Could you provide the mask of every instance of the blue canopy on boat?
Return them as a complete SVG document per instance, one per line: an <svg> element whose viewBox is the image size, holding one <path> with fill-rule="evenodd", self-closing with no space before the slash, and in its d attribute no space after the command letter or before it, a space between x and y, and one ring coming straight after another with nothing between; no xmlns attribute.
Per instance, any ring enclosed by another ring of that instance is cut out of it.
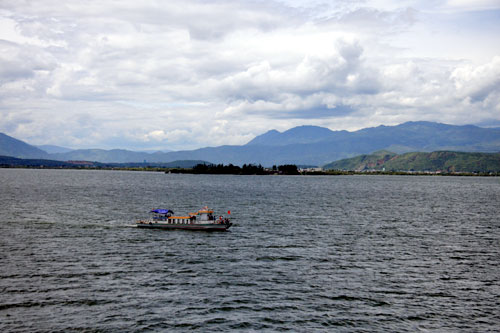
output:
<svg viewBox="0 0 500 333"><path fill-rule="evenodd" d="M167 209L155 209L150 211L152 212L150 213L166 214L171 213L169 214L173 214L175 213L171 210Z"/></svg>

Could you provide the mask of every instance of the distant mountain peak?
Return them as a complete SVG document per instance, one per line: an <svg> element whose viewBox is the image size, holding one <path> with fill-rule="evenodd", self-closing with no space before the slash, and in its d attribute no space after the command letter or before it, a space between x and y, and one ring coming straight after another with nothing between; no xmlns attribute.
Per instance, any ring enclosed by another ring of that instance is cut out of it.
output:
<svg viewBox="0 0 500 333"><path fill-rule="evenodd" d="M263 134L258 136L246 144L249 145L281 146L292 144L305 144L323 141L331 138L334 132L327 128L311 125L302 125L287 130L283 132L280 132L276 130L271 130Z"/></svg>
<svg viewBox="0 0 500 333"><path fill-rule="evenodd" d="M288 130L284 132L295 130L304 130L315 129L322 130L327 129L327 128L314 125L300 125L295 127L288 129L290 130Z"/></svg>
<svg viewBox="0 0 500 333"><path fill-rule="evenodd" d="M274 141L282 134L280 132L274 129L270 130L263 134L256 137L247 143L247 145L266 145L267 142Z"/></svg>
<svg viewBox="0 0 500 333"><path fill-rule="evenodd" d="M270 135L273 134L271 135L278 134L282 133L274 129L271 130L267 131L268 132L264 133Z"/></svg>

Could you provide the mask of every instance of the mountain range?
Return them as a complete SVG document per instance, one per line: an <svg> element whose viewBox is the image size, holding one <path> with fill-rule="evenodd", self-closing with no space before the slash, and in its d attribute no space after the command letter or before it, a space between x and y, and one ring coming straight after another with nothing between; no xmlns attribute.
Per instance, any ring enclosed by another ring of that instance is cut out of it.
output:
<svg viewBox="0 0 500 333"><path fill-rule="evenodd" d="M430 122L408 122L394 126L381 126L353 131L333 131L327 128L312 126L299 126L283 132L272 130L256 137L244 145L230 145L181 151L148 153L123 150L83 149L50 153L21 141L0 133L0 155L22 158L41 158L65 161L70 160L83 160L107 163L149 162L154 163L181 160L202 160L214 163L230 163L238 165L249 164L261 164L265 166L291 164L323 165L338 160L385 149L399 154L409 152L429 152L439 150L473 152L500 152L500 128L483 128L471 125L459 126ZM57 147L51 147L51 151L57 151Z"/></svg>

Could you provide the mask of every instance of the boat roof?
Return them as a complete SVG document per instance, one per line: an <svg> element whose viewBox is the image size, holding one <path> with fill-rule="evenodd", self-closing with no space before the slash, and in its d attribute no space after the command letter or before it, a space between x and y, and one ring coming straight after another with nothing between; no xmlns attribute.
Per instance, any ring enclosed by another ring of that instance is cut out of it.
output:
<svg viewBox="0 0 500 333"><path fill-rule="evenodd" d="M166 214L171 213L169 214L174 214L174 212L172 210L168 209L154 209L149 212L153 213L162 214Z"/></svg>
<svg viewBox="0 0 500 333"><path fill-rule="evenodd" d="M162 214L174 214L174 212L172 210L168 209L153 209L149 212L153 213ZM214 212L212 209L204 208L200 210L199 210L195 213L190 213L187 215L192 216L199 214L204 214L202 213L209 214L213 214Z"/></svg>

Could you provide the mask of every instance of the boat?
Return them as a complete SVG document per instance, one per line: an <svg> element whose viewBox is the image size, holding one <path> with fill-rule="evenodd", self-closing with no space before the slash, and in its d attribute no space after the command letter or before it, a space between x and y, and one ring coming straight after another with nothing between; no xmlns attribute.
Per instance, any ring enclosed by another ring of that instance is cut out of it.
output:
<svg viewBox="0 0 500 333"><path fill-rule="evenodd" d="M227 231L232 225L229 218L222 216L216 217L213 210L205 207L196 212L181 216L176 216L172 210L168 209L154 209L150 211L152 218L145 220L138 220L135 225L140 228L180 229L187 230L219 231ZM227 214L231 214L229 210Z"/></svg>

